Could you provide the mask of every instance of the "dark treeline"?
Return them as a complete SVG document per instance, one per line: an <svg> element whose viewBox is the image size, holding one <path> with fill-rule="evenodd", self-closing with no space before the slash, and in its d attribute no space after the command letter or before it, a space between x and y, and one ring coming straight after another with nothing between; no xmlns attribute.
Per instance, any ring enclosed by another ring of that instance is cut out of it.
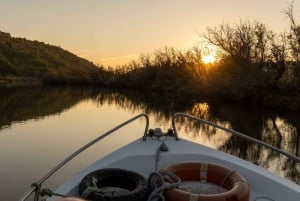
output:
<svg viewBox="0 0 300 201"><path fill-rule="evenodd" d="M206 33L200 35L210 44L217 47L218 53L217 63L205 64L202 60L202 55L203 49L200 47L195 47L185 52L166 47L149 54L142 54L137 61L133 61L128 64L114 68L109 67L107 70L113 73L114 77L110 81L110 85L147 90L155 90L167 93L175 98L179 96L187 97L190 101L205 97L216 98L231 101L240 101L251 104L272 106L300 110L300 24L295 21L293 3L284 11L289 23L289 30L285 32L277 34L268 28L265 24L258 22L241 21L233 25L223 24L217 27L207 28Z"/></svg>
<svg viewBox="0 0 300 201"><path fill-rule="evenodd" d="M160 92L170 99L183 101L194 102L205 97L219 99L223 101L234 101L266 106L286 108L300 111L300 25L295 18L293 1L285 11L290 30L280 33L275 33L264 24L259 22L241 21L235 24L222 24L216 27L207 28L206 32L199 36L217 48L218 54L217 61L207 65L202 61L203 47L194 47L186 51L181 51L168 47L157 50L152 53L140 55L139 59L118 67L108 67L96 66L92 63L60 48L35 41L30 41L20 38L13 38L9 34L0 32L0 83L11 82L15 79L20 80L31 80L49 84L89 84L122 88L127 88Z"/></svg>
<svg viewBox="0 0 300 201"><path fill-rule="evenodd" d="M143 90L147 90L164 92L171 97L185 96L190 98L199 96L199 92L203 91L203 85L204 71L201 59L201 54L200 49L196 48L183 53L172 48L167 48L155 51L153 54L141 55L138 61L133 61L127 65L125 65L115 69L111 69L115 76L110 83L112 85Z"/></svg>

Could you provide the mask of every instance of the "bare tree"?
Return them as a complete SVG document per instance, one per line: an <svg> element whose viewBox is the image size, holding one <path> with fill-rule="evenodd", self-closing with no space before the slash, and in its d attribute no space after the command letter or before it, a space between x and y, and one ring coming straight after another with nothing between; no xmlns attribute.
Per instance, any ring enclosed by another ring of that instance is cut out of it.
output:
<svg viewBox="0 0 300 201"><path fill-rule="evenodd" d="M139 58L139 60L142 66L145 67L151 67L152 65L151 58L150 54L141 54Z"/></svg>
<svg viewBox="0 0 300 201"><path fill-rule="evenodd" d="M295 16L294 13L294 1L292 1L289 6L284 12L288 18L290 23L290 28L289 32L287 36L288 42L289 55L293 65L291 65L292 69L292 78L294 86L298 87L299 90L300 82L300 24L296 22Z"/></svg>
<svg viewBox="0 0 300 201"><path fill-rule="evenodd" d="M279 80L283 75L286 71L286 61L288 56L287 45L287 38L285 33L281 33L278 37L272 39L272 45L271 50L274 62L276 69L276 75L274 79L274 86L278 87L278 84Z"/></svg>
<svg viewBox="0 0 300 201"><path fill-rule="evenodd" d="M239 64L259 63L263 65L267 60L270 55L271 38L274 36L273 32L268 29L266 25L258 22L250 23L249 21L245 22L241 22L232 26L227 24L223 24L216 28L208 28L206 34L202 35L208 42L220 48L226 55L230 56L233 60Z"/></svg>
<svg viewBox="0 0 300 201"><path fill-rule="evenodd" d="M290 49L292 57L296 62L300 62L300 24L297 24L296 20L294 16L294 1L292 1L289 7L284 11L288 18L290 22L290 31L288 36Z"/></svg>
<svg viewBox="0 0 300 201"><path fill-rule="evenodd" d="M259 64L261 68L262 68L265 63L271 59L272 53L271 54L272 39L274 39L275 35L272 31L268 30L267 26L264 24L257 22L255 22L254 25L254 39L255 39L253 52L252 59L254 62Z"/></svg>

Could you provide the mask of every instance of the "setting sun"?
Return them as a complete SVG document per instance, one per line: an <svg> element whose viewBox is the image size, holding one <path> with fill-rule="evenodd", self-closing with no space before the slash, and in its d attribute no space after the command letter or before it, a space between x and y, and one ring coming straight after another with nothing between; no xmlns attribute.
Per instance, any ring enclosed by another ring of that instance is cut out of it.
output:
<svg viewBox="0 0 300 201"><path fill-rule="evenodd" d="M202 61L206 64L213 63L215 62L215 56L213 55L207 55L202 57Z"/></svg>
<svg viewBox="0 0 300 201"><path fill-rule="evenodd" d="M201 54L202 54L202 61L206 64L214 63L216 60L216 48L214 46L210 45L205 45L207 46L203 47Z"/></svg>

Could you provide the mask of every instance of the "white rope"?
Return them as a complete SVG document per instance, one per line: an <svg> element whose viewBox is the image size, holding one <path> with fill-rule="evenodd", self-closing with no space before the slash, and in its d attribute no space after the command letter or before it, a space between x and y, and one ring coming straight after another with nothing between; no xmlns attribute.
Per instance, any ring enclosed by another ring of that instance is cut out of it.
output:
<svg viewBox="0 0 300 201"><path fill-rule="evenodd" d="M147 200L148 201L165 201L163 194L166 189L168 189L176 187L181 183L181 179L177 176L169 171L162 170L158 172L154 172L149 175L149 179L148 181L150 185L151 191L151 192ZM172 183L166 182L165 180L170 180L175 183Z"/></svg>

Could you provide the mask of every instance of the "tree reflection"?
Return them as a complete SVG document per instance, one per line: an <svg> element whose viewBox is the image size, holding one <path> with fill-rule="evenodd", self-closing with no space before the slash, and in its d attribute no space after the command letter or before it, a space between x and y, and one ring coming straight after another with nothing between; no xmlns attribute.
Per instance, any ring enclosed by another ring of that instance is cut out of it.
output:
<svg viewBox="0 0 300 201"><path fill-rule="evenodd" d="M226 104L219 105L214 103L203 102L195 104L191 109L186 111L194 116L217 123L217 124L243 133L279 148L294 155L299 156L299 149L300 145L299 140L299 122L297 117L290 114L267 112L251 108L245 108L244 106L235 104L234 105ZM258 145L224 133L221 134L220 130L207 125L202 124L182 118L178 120L179 125L178 128L186 133L192 133L193 137L197 136L211 140L218 135L225 135L222 137L216 138L225 141L219 149L252 162L270 170L280 175L290 179L297 183L300 183L300 165L294 161L276 152ZM216 144L219 142L214 142L212 143ZM226 135L228 138L223 137Z"/></svg>
<svg viewBox="0 0 300 201"><path fill-rule="evenodd" d="M200 118L214 122L224 127L233 129L265 142L295 155L299 156L300 140L300 119L297 114L267 111L262 110L255 108L249 108L243 105L206 101L194 102L187 100L183 97L177 97L170 94L145 93L141 91L119 90L114 90L94 88L76 87L53 87L49 88L33 87L18 88L14 87L2 87L0 95L0 131L3 127L11 125L14 122L42 118L51 115L58 114L77 104L80 100L89 99L99 106L108 105L126 110L134 115L136 113L144 112L153 117L156 122L168 122L170 126L172 114L176 112L184 112ZM300 165L289 159L261 146L242 140L230 135L226 134L219 129L183 118L178 118L176 126L181 135L192 140L217 148L262 166L278 174L291 179L297 183L300 183Z"/></svg>
<svg viewBox="0 0 300 201"><path fill-rule="evenodd" d="M26 87L1 87L0 100L0 130L4 127L8 127L14 122L22 122L31 119L36 119L43 118L47 116L61 113L69 108L73 106L81 100L87 98L95 96L97 94L95 90L77 87L78 88L64 87L39 87L30 86Z"/></svg>

